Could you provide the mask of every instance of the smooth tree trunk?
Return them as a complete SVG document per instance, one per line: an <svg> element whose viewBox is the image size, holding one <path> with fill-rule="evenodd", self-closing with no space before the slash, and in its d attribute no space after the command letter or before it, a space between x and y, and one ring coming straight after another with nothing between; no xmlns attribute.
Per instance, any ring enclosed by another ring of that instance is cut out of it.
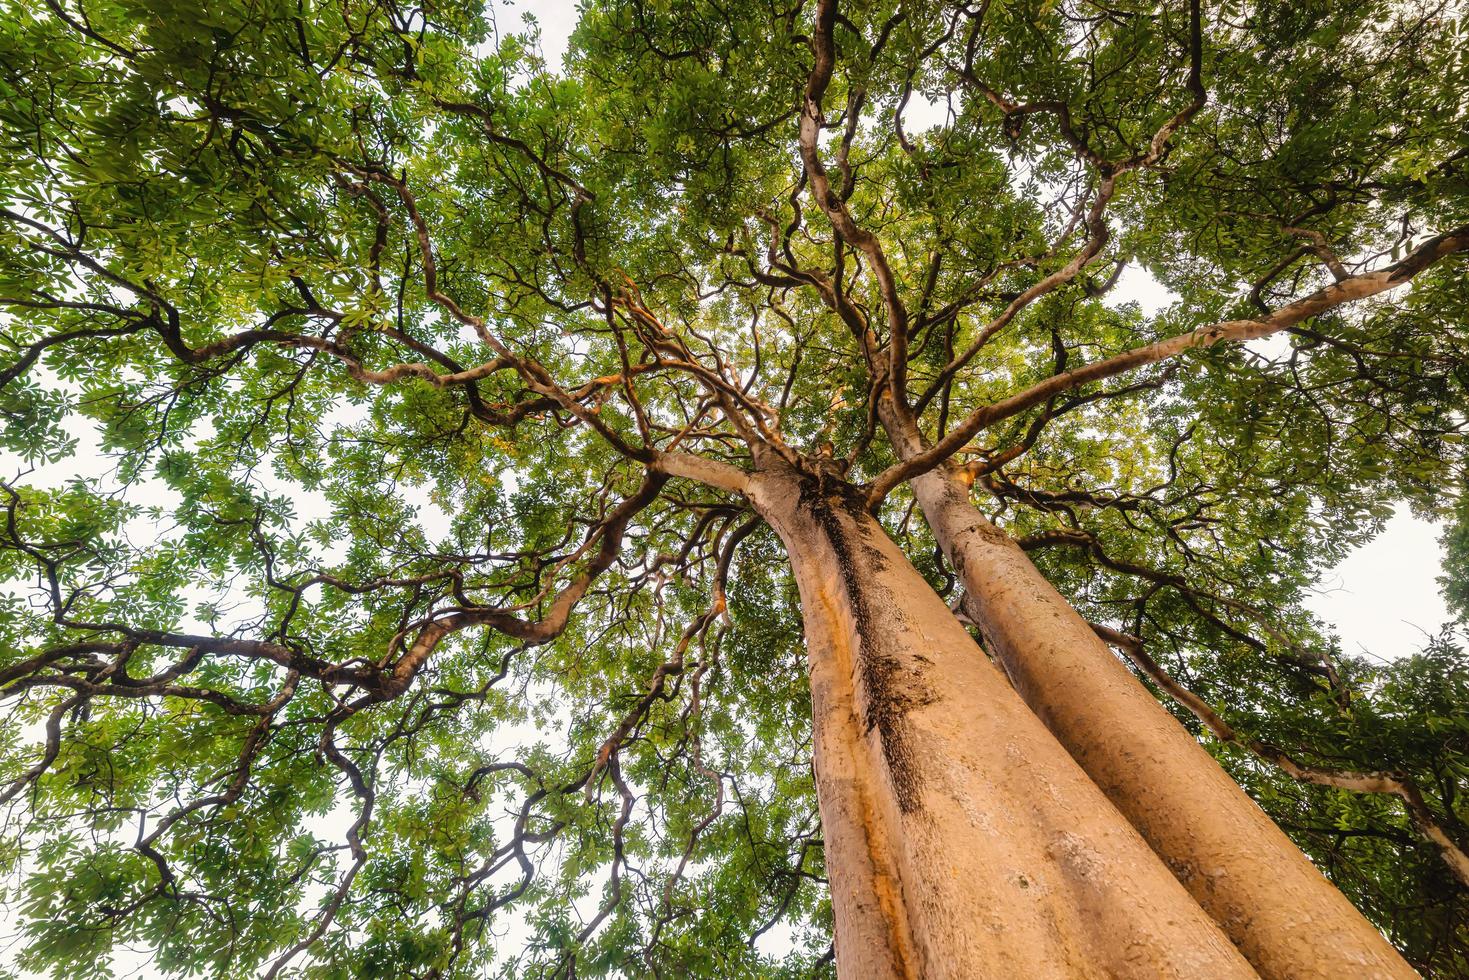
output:
<svg viewBox="0 0 1469 980"><path fill-rule="evenodd" d="M843 978L1255 978L1258 974L1028 708L863 506L848 484L782 469L755 475L745 493L786 545L799 590L807 642L813 703L815 772L835 918L836 963Z"/></svg>
<svg viewBox="0 0 1469 980"><path fill-rule="evenodd" d="M965 611L978 625L987 649L1003 667L1020 696L1248 958L1260 975L1271 980L1340 980L1347 977L1410 978L1418 974L1124 666L1073 607L1048 582L1023 551L972 504L966 479L943 466L911 481L921 510L966 591Z"/></svg>

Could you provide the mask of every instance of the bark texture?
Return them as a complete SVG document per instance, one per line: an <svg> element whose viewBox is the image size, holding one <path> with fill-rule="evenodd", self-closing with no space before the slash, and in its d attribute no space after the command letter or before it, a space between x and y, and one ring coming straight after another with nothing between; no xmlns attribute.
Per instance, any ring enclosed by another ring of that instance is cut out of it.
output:
<svg viewBox="0 0 1469 980"><path fill-rule="evenodd" d="M915 479L912 486L927 521L967 592L965 612L978 624L991 654L1002 664L1018 694L1240 948L1261 976L1273 980L1338 980L1345 977L1412 978L1417 973L1120 662L1014 542L972 506L967 481L942 466Z"/></svg>
<svg viewBox="0 0 1469 980"><path fill-rule="evenodd" d="M813 702L816 777L836 920L837 964L841 977L1254 978L1257 973L984 657L944 604L862 507L862 498L847 485L781 470L754 477L745 492L786 544L799 587L808 647Z"/></svg>

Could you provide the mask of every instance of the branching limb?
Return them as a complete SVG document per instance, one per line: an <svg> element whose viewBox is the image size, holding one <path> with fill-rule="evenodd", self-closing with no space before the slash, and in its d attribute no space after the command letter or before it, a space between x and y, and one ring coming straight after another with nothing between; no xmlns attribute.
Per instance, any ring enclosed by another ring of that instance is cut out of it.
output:
<svg viewBox="0 0 1469 980"><path fill-rule="evenodd" d="M1445 258L1469 250L1469 225L1431 238L1400 261L1378 271L1365 273L1335 282L1260 319L1222 321L1060 373L1008 398L978 408L930 448L887 469L874 480L869 491L869 500L877 504L899 484L934 468L967 444L976 434L997 422L1037 406L1063 392L1180 355L1192 349L1228 342L1241 342L1261 338L1289 328L1313 316L1395 289Z"/></svg>

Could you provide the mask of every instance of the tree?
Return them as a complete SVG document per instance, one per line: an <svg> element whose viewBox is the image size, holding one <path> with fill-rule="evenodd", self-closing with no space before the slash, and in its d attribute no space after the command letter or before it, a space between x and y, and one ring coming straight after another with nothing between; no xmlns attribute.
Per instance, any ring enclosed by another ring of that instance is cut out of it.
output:
<svg viewBox="0 0 1469 980"><path fill-rule="evenodd" d="M588 3L561 71L475 5L83 3L0 6L4 347L0 386L7 450L41 471L6 482L3 557L6 848L28 969L92 975L122 946L141 946L161 973L283 976L652 975L1235 976L1462 975L1465 932L1464 666L1450 633L1414 661L1380 669L1340 655L1300 601L1320 571L1377 530L1396 502L1447 517L1466 482L1469 20L1453 5L854 4ZM1178 296L1155 316L1108 293L1141 266Z"/></svg>

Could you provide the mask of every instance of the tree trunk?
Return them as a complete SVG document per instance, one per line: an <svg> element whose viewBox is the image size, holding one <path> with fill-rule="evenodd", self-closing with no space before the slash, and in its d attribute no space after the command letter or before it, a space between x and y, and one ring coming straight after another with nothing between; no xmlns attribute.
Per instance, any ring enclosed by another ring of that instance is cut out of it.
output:
<svg viewBox="0 0 1469 980"><path fill-rule="evenodd" d="M815 768L835 917L837 960L840 976L926 978L1254 978L1258 975L983 656L944 604L870 516L850 486L781 469L754 476L746 493L784 541L798 582L807 641L813 703Z"/></svg>
<svg viewBox="0 0 1469 980"><path fill-rule="evenodd" d="M1355 977L1412 978L1417 973L1120 662L1010 538L983 517L970 500L968 482L942 466L912 481L924 517L967 591L966 608L1022 698L1244 953L1262 977L1278 980Z"/></svg>

